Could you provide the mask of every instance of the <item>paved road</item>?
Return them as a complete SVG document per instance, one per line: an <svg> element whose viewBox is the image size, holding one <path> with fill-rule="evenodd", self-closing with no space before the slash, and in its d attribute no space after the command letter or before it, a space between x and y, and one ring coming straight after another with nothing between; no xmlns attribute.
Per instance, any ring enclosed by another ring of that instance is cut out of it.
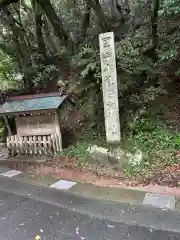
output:
<svg viewBox="0 0 180 240"><path fill-rule="evenodd" d="M15 190L13 194L2 189L4 184L8 185L9 184L13 185L10 179L5 181L0 178L0 240L33 240L37 235L41 235L41 240L112 240L159 240L176 240L180 239L179 229L177 229L178 223L175 229L171 233L171 228L165 231L164 229L154 229L144 226L138 224L138 221L131 225L130 220L119 217L119 222L117 216L115 221L112 220L114 215L113 210L108 213L112 212L110 220L102 218L98 213L98 205L102 203L97 200L97 214L93 214L93 207L91 212L89 207L89 200L82 199L78 198L78 204L83 206L84 210L79 211L73 208L67 208L53 203L56 201L52 201L53 192L52 191L46 202L45 197L37 199L30 194L19 194ZM24 188L29 188L30 185L15 183L14 189ZM67 196L54 192L59 201L64 201ZM155 217L157 222L163 220L163 216L160 211ZM147 213L140 209L136 210L137 218ZM127 217L129 209L128 207L123 206L125 213L121 216ZM44 195L49 190L44 189L42 191ZM167 224L168 227L168 222L161 224L161 228ZM96 206L96 200L93 200L93 206ZM99 211L106 213L106 208ZM168 213L169 218L172 218L171 213ZM178 221L177 216L174 222ZM114 208L118 206L114 204ZM31 191L32 193L33 188L32 186ZM75 202L77 203L77 198Z"/></svg>
<svg viewBox="0 0 180 240"><path fill-rule="evenodd" d="M91 218L85 215L79 214L76 212L65 209L49 204L19 196L14 195L9 193L0 192L0 240L11 239L23 240L30 239L34 239L36 235L40 235L42 239L54 240L59 239L57 240L71 239L75 240L82 239L119 239L119 235L125 234L125 229L121 229L120 226L115 225L106 221Z"/></svg>

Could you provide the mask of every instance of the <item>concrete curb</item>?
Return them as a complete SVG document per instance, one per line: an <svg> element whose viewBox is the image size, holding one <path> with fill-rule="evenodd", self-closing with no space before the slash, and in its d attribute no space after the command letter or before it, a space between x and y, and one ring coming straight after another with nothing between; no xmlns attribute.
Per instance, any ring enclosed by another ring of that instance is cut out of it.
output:
<svg viewBox="0 0 180 240"><path fill-rule="evenodd" d="M167 196L161 195L155 198L155 202L161 203L166 207L158 206L150 206L146 204L146 201L153 200L154 195L147 196L148 192L139 191L128 189L118 189L101 187L89 184L81 183L73 183L69 181L63 180L63 185L69 188L66 190L57 190L50 186L59 181L51 176L44 178L38 177L35 179L29 174L25 173L17 173L17 171L12 170L4 172L1 168L0 181L0 190L1 194L8 193L19 196L23 196L25 201L32 199L43 203L47 203L58 207L59 213L73 212L74 216L83 216L84 219L88 220L89 224L93 224L94 218L96 222L95 229L98 227L103 228L106 232L116 228L118 232L116 238L111 235L111 239L136 240L153 240L157 239L162 240L175 240L180 239L180 211L175 211L179 208L180 210L180 201L174 196Z"/></svg>
<svg viewBox="0 0 180 240"><path fill-rule="evenodd" d="M21 196L43 202L48 203L63 209L67 209L69 211L73 211L83 215L89 219L109 220L109 226L115 227L119 225L122 232L122 229L126 229L126 232L131 233L131 237L121 239L138 240L142 240L146 239L150 240L159 239L168 240L170 239L175 240L180 239L180 228L179 224L180 220L180 211L165 210L157 209L152 207L139 205L130 205L126 203L119 202L119 203L110 201L85 198L65 191L58 191L54 189L45 187L36 186L18 181L14 179L7 178L0 176L0 191L8 192L16 195Z"/></svg>
<svg viewBox="0 0 180 240"><path fill-rule="evenodd" d="M66 191L58 191L54 189L46 187L34 186L31 184L24 183L13 178L6 178L0 175L0 192L7 192L15 195L24 197L24 201L28 201L30 199L38 201L43 203L47 203L58 207L59 214L65 214L69 212L74 213L75 219L81 216L88 221L88 224L93 224L95 219L94 231L98 228L103 229L111 234L112 234L112 228L117 230L117 236L110 235L107 239L138 240L153 240L157 239L162 240L175 240L180 239L180 212L169 210L162 210L147 206L131 205L124 203L119 203L110 201L84 198L84 197L75 195ZM100 238L92 238L96 240Z"/></svg>
<svg viewBox="0 0 180 240"><path fill-rule="evenodd" d="M88 199L96 199L109 201L113 201L119 203L126 203L132 205L146 205L150 206L164 210L167 209L180 211L180 197L170 195L154 193L139 190L120 188L109 188L95 185L81 182L73 182L65 180L55 178L52 176L40 177L42 176L33 176L28 173L24 172L11 177L11 178L24 183L29 183L33 185L38 186L49 188L49 187L54 188L57 190L64 191L72 194L78 196L84 197ZM3 169L5 170L1 169L0 174L6 176L8 175L8 168ZM9 171L9 172L13 172L14 170ZM63 186L60 184L63 183Z"/></svg>

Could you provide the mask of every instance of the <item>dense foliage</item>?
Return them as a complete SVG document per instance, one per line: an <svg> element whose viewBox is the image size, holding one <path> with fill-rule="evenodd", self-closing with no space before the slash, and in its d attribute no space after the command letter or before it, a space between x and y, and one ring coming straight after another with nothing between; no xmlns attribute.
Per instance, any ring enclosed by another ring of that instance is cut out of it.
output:
<svg viewBox="0 0 180 240"><path fill-rule="evenodd" d="M57 86L75 97L83 105L90 95L95 97L91 100L101 103L101 78L98 39L99 32L114 31L115 35L115 39L121 113L123 119L130 118L131 123L128 127L133 131L136 121L150 109L156 97L165 93L167 82L177 80L180 72L179 67L179 46L180 32L179 27L180 9L178 0L164 0L146 1L132 0L116 1L80 0L76 1L72 0L55 1L45 0L0 0L0 80L1 90L16 88L23 89L24 92L44 92L57 90ZM92 112L96 114L101 109L103 104L93 104L95 108Z"/></svg>
<svg viewBox="0 0 180 240"><path fill-rule="evenodd" d="M67 93L75 104L76 118L73 114L73 125L75 121L77 133L81 130L78 136L82 137L82 129L86 130L83 136L88 135L90 129L90 138L107 146L102 139L104 132L103 105L101 83L101 76L98 37L99 33L113 31L115 36L119 100L122 135L123 137L121 144L130 151L140 149L144 159L137 165L132 162L123 170L126 177L143 176L143 180L148 182L161 176L160 182L164 178L166 183L167 176L163 177L165 167L179 164L180 128L180 120L179 116L180 106L179 82L180 68L180 0L174 0L0 0L0 96L2 101L16 89L24 93L47 92L60 90ZM84 136L82 145L77 143L67 155L83 156L85 152L86 142ZM11 133L7 118L3 118L8 131L5 131L4 125L0 123L0 140L6 132ZM177 177L168 170L166 174L171 178L172 186L179 185L179 170ZM172 125L167 119L177 120ZM72 140L72 135L68 135L66 130L67 137Z"/></svg>

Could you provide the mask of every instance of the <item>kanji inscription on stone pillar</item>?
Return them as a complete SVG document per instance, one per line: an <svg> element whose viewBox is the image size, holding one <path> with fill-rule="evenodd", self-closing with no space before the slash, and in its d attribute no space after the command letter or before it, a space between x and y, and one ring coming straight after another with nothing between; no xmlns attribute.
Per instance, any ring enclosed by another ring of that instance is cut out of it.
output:
<svg viewBox="0 0 180 240"><path fill-rule="evenodd" d="M119 108L118 97L117 74L116 69L115 48L114 41L114 33L112 32L106 32L108 33L103 33L99 35L100 55L101 63L102 85L103 94L104 110L105 123L106 133L106 138L107 142L112 143L120 142L121 138L120 129Z"/></svg>

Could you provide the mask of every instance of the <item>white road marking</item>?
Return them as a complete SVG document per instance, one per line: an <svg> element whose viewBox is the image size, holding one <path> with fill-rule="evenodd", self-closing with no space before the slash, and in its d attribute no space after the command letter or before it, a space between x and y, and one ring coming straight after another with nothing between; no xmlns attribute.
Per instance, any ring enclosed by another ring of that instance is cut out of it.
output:
<svg viewBox="0 0 180 240"><path fill-rule="evenodd" d="M69 189L75 185L76 185L76 182L68 181L64 180L60 180L56 182L49 187L52 188L63 190L68 190Z"/></svg>
<svg viewBox="0 0 180 240"><path fill-rule="evenodd" d="M168 195L164 195L152 193L146 193L143 203L143 204L148 205L150 205L158 208L165 209L175 209L175 197L173 196Z"/></svg>
<svg viewBox="0 0 180 240"><path fill-rule="evenodd" d="M3 173L0 174L5 177L10 177L10 178L17 175L21 173L20 171L14 170L10 170L10 171Z"/></svg>

